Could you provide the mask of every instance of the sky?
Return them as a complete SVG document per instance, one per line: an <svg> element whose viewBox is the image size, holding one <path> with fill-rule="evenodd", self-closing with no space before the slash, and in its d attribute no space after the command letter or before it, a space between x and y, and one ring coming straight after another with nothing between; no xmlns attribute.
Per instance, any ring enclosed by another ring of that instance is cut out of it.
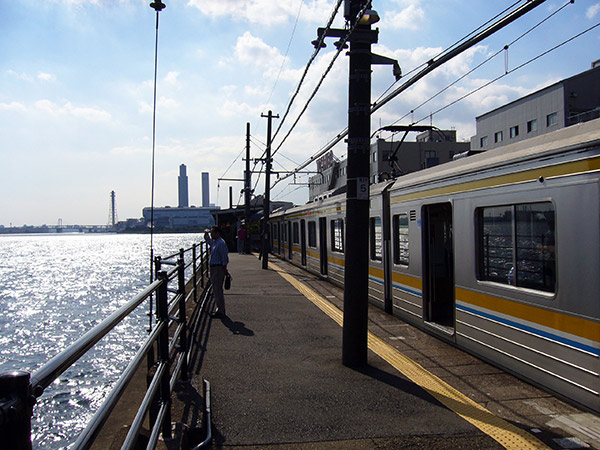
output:
<svg viewBox="0 0 600 450"><path fill-rule="evenodd" d="M115 190L118 220L141 217L142 208L151 204L154 58L156 13L145 0L0 0L0 226L71 224L108 224L111 191ZM251 158L259 158L265 149L267 120L260 117L270 110L282 117L314 50L311 44L318 28L326 25L336 2L332 0L164 0L167 6L160 14L158 52L154 206L177 206L177 179L180 163L188 167L190 205L201 205L201 172L210 172L210 202L225 208L229 206L229 187L233 185L234 205L241 201L242 183L217 178L243 178L246 123L250 123L252 139ZM456 129L459 140L468 140L475 132L475 117L557 81L589 69L592 61L600 59L600 26L515 71L518 66L600 22L600 0L547 0L540 7L441 67L384 106L372 116L371 130L399 121L403 124L421 120L442 129ZM380 15L378 42L372 52L398 60L405 75L515 3L511 0L373 0L373 7ZM289 137L282 142L336 54L332 38L313 63L287 117L273 141L275 171L290 171L319 151L347 125L348 57L342 52ZM308 198L307 176L278 183L272 190L271 199L305 203ZM373 102L395 82L390 66L373 66L372 98ZM422 106L417 107L563 6L564 8L500 54ZM452 102L508 71L508 75L449 107ZM264 193L264 179L253 175L256 195ZM346 156L343 141L332 150L339 159ZM334 20L334 27L344 28L343 10ZM273 119L273 131L277 130L281 119Z"/></svg>

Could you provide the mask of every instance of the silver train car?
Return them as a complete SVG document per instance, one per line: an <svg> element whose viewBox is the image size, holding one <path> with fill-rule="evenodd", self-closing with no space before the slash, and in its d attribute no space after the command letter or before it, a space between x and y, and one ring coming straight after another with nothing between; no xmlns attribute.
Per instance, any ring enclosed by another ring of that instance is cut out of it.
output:
<svg viewBox="0 0 600 450"><path fill-rule="evenodd" d="M600 123L598 119L449 163L403 176L395 180L370 186L370 245L369 280L369 302L473 354L533 383L596 412L600 411ZM276 255L344 287L345 194L273 213L271 225L271 251Z"/></svg>

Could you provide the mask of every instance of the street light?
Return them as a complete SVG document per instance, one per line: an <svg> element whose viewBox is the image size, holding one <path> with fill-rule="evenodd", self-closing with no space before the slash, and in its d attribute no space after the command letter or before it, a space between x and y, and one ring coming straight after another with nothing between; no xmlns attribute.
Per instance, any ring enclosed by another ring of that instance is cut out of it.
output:
<svg viewBox="0 0 600 450"><path fill-rule="evenodd" d="M360 26L361 25L371 25L375 23L379 22L380 18L378 14L375 10L367 9L359 21Z"/></svg>

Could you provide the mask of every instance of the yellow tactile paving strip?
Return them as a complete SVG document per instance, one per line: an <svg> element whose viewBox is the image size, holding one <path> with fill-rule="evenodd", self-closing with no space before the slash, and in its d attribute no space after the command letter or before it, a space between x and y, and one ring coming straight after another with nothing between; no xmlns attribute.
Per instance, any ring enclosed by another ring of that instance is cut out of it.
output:
<svg viewBox="0 0 600 450"><path fill-rule="evenodd" d="M413 382L425 390L448 408L456 413L494 439L508 450L549 449L546 445L535 437L490 412L430 372L414 361L401 354L398 350L386 343L380 338L369 332L368 337L368 348ZM342 327L343 321L343 314L340 310L314 291L278 266L271 263L271 267L306 297Z"/></svg>

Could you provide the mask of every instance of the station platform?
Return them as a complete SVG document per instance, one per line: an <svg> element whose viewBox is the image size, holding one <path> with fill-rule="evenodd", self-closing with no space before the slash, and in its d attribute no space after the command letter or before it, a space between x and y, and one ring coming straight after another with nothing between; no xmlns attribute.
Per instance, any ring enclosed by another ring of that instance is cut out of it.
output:
<svg viewBox="0 0 600 450"><path fill-rule="evenodd" d="M173 406L173 421L178 421L183 443L165 443L167 448L193 447L200 438L203 409L202 379L210 381L213 442L208 448L249 449L525 449L600 448L600 418L574 407L376 308L369 306L369 346L368 365L360 370L342 365L342 328L343 290L286 262L270 257L267 271L255 255L230 254L229 270L233 277L232 288L225 293L227 317L207 317L195 336L196 350L193 355L192 381L181 388Z"/></svg>

